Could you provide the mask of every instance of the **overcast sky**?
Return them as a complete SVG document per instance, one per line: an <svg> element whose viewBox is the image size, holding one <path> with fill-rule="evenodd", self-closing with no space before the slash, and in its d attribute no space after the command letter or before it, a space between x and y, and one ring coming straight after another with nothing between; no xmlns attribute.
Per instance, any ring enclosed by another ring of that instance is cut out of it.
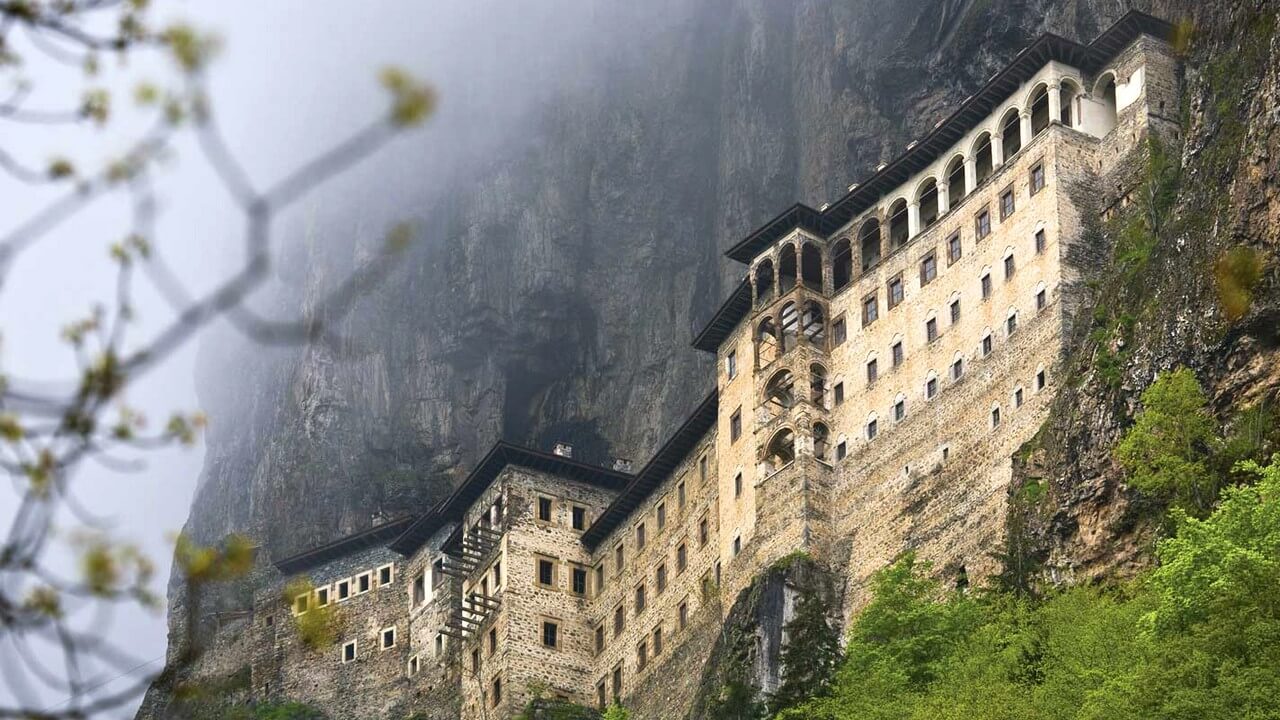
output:
<svg viewBox="0 0 1280 720"><path fill-rule="evenodd" d="M225 43L211 76L213 103L230 146L260 189L385 111L387 97L375 80L379 67L398 64L439 86L443 100L440 114L428 128L386 150L369 164L398 168L397 182L417 184L401 197L426 196L458 159L499 148L525 112L558 92L569 90L608 36L590 32L591 5L558 0L530 3L492 0L343 2L304 0L223 0L200 2L155 1L158 18L181 18L217 32ZM38 381L74 378L77 366L59 334L62 327L113 296L114 271L106 249L128 232L128 205L119 197L97 202L62 225L21 258L0 287L0 362L5 373ZM184 523L203 459L203 447L152 452L139 472L124 474L88 462L75 477L74 492L81 505L107 521L116 540L138 543L162 569L153 587L164 593L174 534ZM160 222L156 246L192 291L210 288L238 262L242 218L188 137L159 181ZM31 165L42 166L53 156L68 156L81 168L92 168L120 153L141 123L127 108L136 81L164 77L165 64L139 55L123 68L105 57L103 76L95 81L116 91L115 120L100 132L3 124L0 147ZM174 411L200 408L193 376L196 348L193 343L146 376L126 397L158 426ZM151 671L157 671L165 649L165 615L128 608L105 619L77 617L123 645ZM37 84L31 107L65 107L87 83L78 72L37 56L27 44L18 46L29 55L25 73ZM0 176L0 236L56 198L62 190L36 189ZM173 316L146 281L138 283L136 338L143 340ZM74 569L65 541L78 526L72 518L62 518L52 564L71 573ZM17 698L53 707L64 696L37 686L35 698ZM0 494L0 521L7 521L16 501ZM0 682L0 706L14 700L10 686ZM132 717L132 705L108 717ZM434 167L413 170L426 157ZM371 177L367 165L356 177ZM0 655L15 651L5 643Z"/></svg>

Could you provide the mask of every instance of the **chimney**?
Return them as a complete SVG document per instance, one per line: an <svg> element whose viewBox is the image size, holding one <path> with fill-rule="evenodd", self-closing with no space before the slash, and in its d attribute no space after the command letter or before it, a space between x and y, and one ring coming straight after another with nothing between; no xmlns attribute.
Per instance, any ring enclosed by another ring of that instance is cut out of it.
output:
<svg viewBox="0 0 1280 720"><path fill-rule="evenodd" d="M553 453L556 455L567 458L572 458L573 449L571 444L563 442L555 442L553 449Z"/></svg>
<svg viewBox="0 0 1280 720"><path fill-rule="evenodd" d="M613 465L613 470L621 472L630 473L632 470L632 462L630 459L622 458L615 458Z"/></svg>

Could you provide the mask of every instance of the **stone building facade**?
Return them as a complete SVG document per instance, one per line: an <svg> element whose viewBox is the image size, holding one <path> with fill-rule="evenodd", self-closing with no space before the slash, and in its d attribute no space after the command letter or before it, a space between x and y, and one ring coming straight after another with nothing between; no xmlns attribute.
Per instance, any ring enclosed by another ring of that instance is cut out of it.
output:
<svg viewBox="0 0 1280 720"><path fill-rule="evenodd" d="M309 701L344 717L508 718L538 694L595 706L622 701L641 719L684 716L727 608L764 568L800 550L842 577L845 616L857 611L871 573L912 548L948 575L975 583L995 572L1014 454L1041 428L1059 380L1055 372L1084 305L1086 283L1109 254L1089 228L1128 203L1144 169L1149 134L1176 132L1179 78L1167 23L1133 12L1086 46L1048 35L1035 42L927 135L836 202L817 210L797 204L727 251L747 274L693 345L718 356L715 389L640 470L600 467L574 460L568 447L549 453L499 442L450 497L423 513L276 563L277 581L260 589L255 604L252 674L255 697ZM295 629L321 612L334 642L311 648Z"/></svg>

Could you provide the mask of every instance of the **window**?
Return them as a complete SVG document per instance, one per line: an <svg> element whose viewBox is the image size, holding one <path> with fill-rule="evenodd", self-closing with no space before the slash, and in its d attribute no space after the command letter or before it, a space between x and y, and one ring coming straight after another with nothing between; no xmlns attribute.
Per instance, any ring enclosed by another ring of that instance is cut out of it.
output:
<svg viewBox="0 0 1280 720"><path fill-rule="evenodd" d="M892 309L901 303L904 297L904 292L902 279L900 275L889 281L887 287L888 295L887 308Z"/></svg>
<svg viewBox="0 0 1280 720"><path fill-rule="evenodd" d="M550 648L558 648L558 623L544 620L542 623L542 646Z"/></svg>
<svg viewBox="0 0 1280 720"><path fill-rule="evenodd" d="M952 382L961 378L963 374L963 360L958 358L952 363L950 373Z"/></svg>
<svg viewBox="0 0 1280 720"><path fill-rule="evenodd" d="M1045 231L1042 229L1035 231L1034 242L1035 240L1035 250L1036 254L1043 254L1047 244Z"/></svg>
<svg viewBox="0 0 1280 720"><path fill-rule="evenodd" d="M874 439L878 433L878 425L877 420L873 419L866 424L866 436L868 440Z"/></svg>
<svg viewBox="0 0 1280 720"><path fill-rule="evenodd" d="M643 521L636 526L635 533L636 550L639 552L645 548L647 540L646 525Z"/></svg>
<svg viewBox="0 0 1280 720"><path fill-rule="evenodd" d="M615 556L615 573L620 575L624 568L624 547L622 543L619 543L615 548L614 554Z"/></svg>
<svg viewBox="0 0 1280 720"><path fill-rule="evenodd" d="M594 642L595 652L598 654L602 652L605 648L606 638L604 625L602 624L596 627L594 633Z"/></svg>
<svg viewBox="0 0 1280 720"><path fill-rule="evenodd" d="M726 368L728 379L733 380L737 375L737 365L736 350L730 350L726 357Z"/></svg>
<svg viewBox="0 0 1280 720"><path fill-rule="evenodd" d="M412 677L412 676L416 675L419 670L420 664L419 657L415 655L410 658L408 665L408 675Z"/></svg>
<svg viewBox="0 0 1280 720"><path fill-rule="evenodd" d="M1046 289L1041 289L1036 293L1035 302L1037 311L1041 311L1045 309L1047 302Z"/></svg>
<svg viewBox="0 0 1280 720"><path fill-rule="evenodd" d="M326 607L329 603L330 597L329 592L330 594L329 588L325 587L316 589L316 607L321 608Z"/></svg>
<svg viewBox="0 0 1280 720"><path fill-rule="evenodd" d="M956 232L947 239L948 265L953 264L962 258L963 252L961 238L959 232Z"/></svg>
<svg viewBox="0 0 1280 720"><path fill-rule="evenodd" d="M488 636L489 654L492 656L497 651L498 645L498 637L496 628L491 628L489 631Z"/></svg>
<svg viewBox="0 0 1280 720"><path fill-rule="evenodd" d="M341 657L341 663L347 663L356 660L357 656L357 642L354 640L346 643L342 646Z"/></svg>
<svg viewBox="0 0 1280 720"><path fill-rule="evenodd" d="M381 644L381 649L384 650L390 649L394 647L396 643L396 628L393 626L382 630L380 634Z"/></svg>
<svg viewBox="0 0 1280 720"><path fill-rule="evenodd" d="M438 633L435 640L435 651L437 656L443 655L444 647L444 634Z"/></svg>
<svg viewBox="0 0 1280 720"><path fill-rule="evenodd" d="M474 673L479 673L481 665L481 652L479 648L473 649L471 657L472 661L472 669Z"/></svg>
<svg viewBox="0 0 1280 720"><path fill-rule="evenodd" d="M999 406L992 408L991 413L991 423L992 429L1000 425L1001 419L1001 414Z"/></svg>
<svg viewBox="0 0 1280 720"><path fill-rule="evenodd" d="M743 478L741 473L737 473L734 478L734 497L737 498L741 497L743 490Z"/></svg>
<svg viewBox="0 0 1280 720"><path fill-rule="evenodd" d="M677 486L677 505L679 511L683 511L686 506L686 485L684 481L681 481Z"/></svg>
<svg viewBox="0 0 1280 720"><path fill-rule="evenodd" d="M710 570L702 576L700 585L702 597L704 601L710 597L714 586Z"/></svg>
<svg viewBox="0 0 1280 720"><path fill-rule="evenodd" d="M1045 171L1042 163L1038 163L1030 169L1030 194L1034 195L1044 188L1045 184Z"/></svg>
<svg viewBox="0 0 1280 720"><path fill-rule="evenodd" d="M378 584L380 587L392 584L394 576L394 565L388 564L378 568Z"/></svg>
<svg viewBox="0 0 1280 720"><path fill-rule="evenodd" d="M642 583L635 588L634 595L634 613L638 616L646 609L646 600L647 596L646 591L646 586Z"/></svg>
<svg viewBox="0 0 1280 720"><path fill-rule="evenodd" d="M740 554L741 550L741 536L735 536L732 545L732 552L735 557Z"/></svg>
<svg viewBox="0 0 1280 720"><path fill-rule="evenodd" d="M549 523L552 521L553 503L552 499L544 497L537 498L538 512L538 520L545 523Z"/></svg>
<svg viewBox="0 0 1280 720"><path fill-rule="evenodd" d="M708 477L708 460L705 455L699 458L699 470L700 482L705 483Z"/></svg>
<svg viewBox="0 0 1280 720"><path fill-rule="evenodd" d="M571 511L571 517L572 529L581 531L586 529L586 508L579 506L572 506Z"/></svg>
<svg viewBox="0 0 1280 720"><path fill-rule="evenodd" d="M834 396L834 404L837 406L841 405L844 401L844 389L843 382L838 382L833 386Z"/></svg>
<svg viewBox="0 0 1280 720"><path fill-rule="evenodd" d="M876 295L872 294L864 298L862 302L862 324L864 327L869 325L878 318L878 307Z"/></svg>
<svg viewBox="0 0 1280 720"><path fill-rule="evenodd" d="M938 383L936 378L930 378L926 381L925 390L925 395L927 399L933 399L937 393Z"/></svg>
<svg viewBox="0 0 1280 720"><path fill-rule="evenodd" d="M700 520L698 529L699 541L700 547L705 547L709 540L709 523L708 518L705 514Z"/></svg>
<svg viewBox="0 0 1280 720"><path fill-rule="evenodd" d="M900 398L895 401L893 408L894 421L902 421L905 417L905 399Z"/></svg>
<svg viewBox="0 0 1280 720"><path fill-rule="evenodd" d="M741 417L741 409L739 408L735 410L730 419L730 438L731 442L735 441L740 437L742 428Z"/></svg>
<svg viewBox="0 0 1280 720"><path fill-rule="evenodd" d="M336 600L340 602L348 599L351 595L351 584L350 580L341 580L336 585Z"/></svg>
<svg viewBox="0 0 1280 720"><path fill-rule="evenodd" d="M431 577L431 589L433 591L443 583L444 574L443 571L443 557L433 561Z"/></svg>
<svg viewBox="0 0 1280 720"><path fill-rule="evenodd" d="M983 336L981 346L982 353L983 357L990 355L993 349L993 340L991 335L989 332Z"/></svg>
<svg viewBox="0 0 1280 720"><path fill-rule="evenodd" d="M581 596L585 596L587 591L587 572L585 568L573 567L571 575L571 589L574 594Z"/></svg>
<svg viewBox="0 0 1280 720"><path fill-rule="evenodd" d="M597 709L603 711L607 708L607 704L606 683L602 678L596 685Z"/></svg>
<svg viewBox="0 0 1280 720"><path fill-rule="evenodd" d="M502 682L500 677L495 677L492 683L492 696L491 705L496 708L502 701Z"/></svg>
<svg viewBox="0 0 1280 720"><path fill-rule="evenodd" d="M642 671L647 667L648 659L648 655L647 640L641 640L637 646L637 667L637 671Z"/></svg>
<svg viewBox="0 0 1280 720"><path fill-rule="evenodd" d="M920 281L922 286L927 284L936 278L937 274L937 265L935 252L931 251L922 260L920 266Z"/></svg>
<svg viewBox="0 0 1280 720"><path fill-rule="evenodd" d="M656 658L661 655L663 648L663 635L661 626L659 626L654 628L652 635L652 640L653 656Z"/></svg>
<svg viewBox="0 0 1280 720"><path fill-rule="evenodd" d="M1004 276L1006 281L1012 278L1016 269L1014 256L1011 254L1004 257Z"/></svg>
<svg viewBox="0 0 1280 720"><path fill-rule="evenodd" d="M365 572L356 577L356 594L362 594L370 591L372 584L372 574L368 572Z"/></svg>
<svg viewBox="0 0 1280 720"><path fill-rule="evenodd" d="M677 547L676 552L676 561L677 575L682 574L687 567L687 558L688 554L687 549L687 545L685 542L681 542Z"/></svg>
<svg viewBox="0 0 1280 720"><path fill-rule="evenodd" d="M893 367L898 367L903 363L904 357L904 347L902 341L895 341L891 347L891 352Z"/></svg>
<svg viewBox="0 0 1280 720"><path fill-rule="evenodd" d="M678 627L681 631L687 627L688 619L688 600L684 600L679 604L677 613L678 619Z"/></svg>
<svg viewBox="0 0 1280 720"><path fill-rule="evenodd" d="M293 611L295 615L300 615L305 613L309 610L310 595L305 593L295 596L293 603Z"/></svg>
<svg viewBox="0 0 1280 720"><path fill-rule="evenodd" d="M1000 216L1002 221L1012 215L1015 209L1014 193L1012 187L1004 190L1001 194L999 199L1000 205Z"/></svg>
<svg viewBox="0 0 1280 720"><path fill-rule="evenodd" d="M537 581L540 586L550 588L555 587L555 562L551 559L540 558L536 560L537 566Z"/></svg>
<svg viewBox="0 0 1280 720"><path fill-rule="evenodd" d="M983 300L989 299L992 293L992 285L989 273L984 273L981 277L980 281L981 283L981 295Z"/></svg>
<svg viewBox="0 0 1280 720"><path fill-rule="evenodd" d="M599 593L603 591L605 586L605 573L604 564L603 562L595 567L596 585L596 592Z"/></svg>
<svg viewBox="0 0 1280 720"><path fill-rule="evenodd" d="M655 513L657 528L659 532L665 528L666 522L666 506L665 500L657 504Z"/></svg>
<svg viewBox="0 0 1280 720"><path fill-rule="evenodd" d="M416 575L412 584L412 601L415 606L423 604L426 600L425 581L425 574L420 572Z"/></svg>
<svg viewBox="0 0 1280 720"><path fill-rule="evenodd" d="M1014 395L1013 394L1015 408L1018 408L1022 406L1024 401L1024 392L1022 387L1015 388Z"/></svg>
<svg viewBox="0 0 1280 720"><path fill-rule="evenodd" d="M1009 316L1006 321L1006 334L1011 336L1017 329L1017 314L1015 313Z"/></svg>
<svg viewBox="0 0 1280 720"><path fill-rule="evenodd" d="M615 701L621 697L623 684L622 681L622 666L620 664L612 670L612 691Z"/></svg>
<svg viewBox="0 0 1280 720"><path fill-rule="evenodd" d="M833 346L838 346L844 343L847 338L847 327L845 318L842 316L833 321L832 330L832 342Z"/></svg>
<svg viewBox="0 0 1280 720"><path fill-rule="evenodd" d="M614 615L614 619L613 624L615 637L619 636L625 628L625 613L622 605L620 604L615 608Z"/></svg>
<svg viewBox="0 0 1280 720"><path fill-rule="evenodd" d="M655 582L656 594L660 594L665 591L667 584L667 567L665 563L659 564L655 572Z"/></svg>
<svg viewBox="0 0 1280 720"><path fill-rule="evenodd" d="M1036 390L1038 391L1043 389L1046 385L1046 374L1044 370L1039 370L1036 375Z"/></svg>
<svg viewBox="0 0 1280 720"><path fill-rule="evenodd" d="M836 449L836 459L841 460L845 458L847 454L847 442L842 440L837 444Z"/></svg>
<svg viewBox="0 0 1280 720"><path fill-rule="evenodd" d="M977 240L982 240L990 234L991 230L991 223L990 214L987 209L983 209L975 216L975 232Z"/></svg>
<svg viewBox="0 0 1280 720"><path fill-rule="evenodd" d="M927 342L932 343L938 338L938 331L936 318L929 318L926 322L926 334Z"/></svg>
<svg viewBox="0 0 1280 720"><path fill-rule="evenodd" d="M878 364L877 359L873 358L867 362L866 367L867 382L870 384L874 383L878 377Z"/></svg>

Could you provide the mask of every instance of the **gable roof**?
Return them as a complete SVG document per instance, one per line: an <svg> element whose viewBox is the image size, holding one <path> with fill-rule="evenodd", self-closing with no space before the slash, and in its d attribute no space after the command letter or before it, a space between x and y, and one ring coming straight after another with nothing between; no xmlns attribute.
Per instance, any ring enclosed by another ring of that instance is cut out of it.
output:
<svg viewBox="0 0 1280 720"><path fill-rule="evenodd" d="M406 516L336 540L326 544L285 558L273 563L282 574L293 575L376 546L383 545L388 541L400 535L415 519L411 516Z"/></svg>
<svg viewBox="0 0 1280 720"><path fill-rule="evenodd" d="M632 511L639 506L684 459L714 424L718 407L718 392L712 391L656 453L604 512L580 538L587 549L593 551L605 537L625 521Z"/></svg>

